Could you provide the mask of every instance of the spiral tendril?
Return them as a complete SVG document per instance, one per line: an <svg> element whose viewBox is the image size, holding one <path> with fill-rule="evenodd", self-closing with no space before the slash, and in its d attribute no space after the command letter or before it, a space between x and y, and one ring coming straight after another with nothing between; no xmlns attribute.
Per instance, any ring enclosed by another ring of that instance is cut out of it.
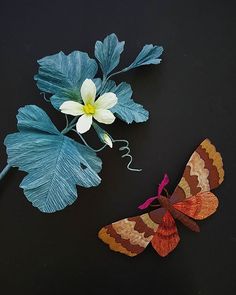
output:
<svg viewBox="0 0 236 295"><path fill-rule="evenodd" d="M130 159L127 165L127 169L131 171L139 172L143 170L142 169L132 168L129 166L132 164L133 160L133 158L131 154L130 153L129 142L127 140L123 139L113 139L112 137L112 141L115 143L116 142L122 142L125 144L119 148L119 151L126 151L121 157L121 158L125 158L126 157L130 158Z"/></svg>
<svg viewBox="0 0 236 295"><path fill-rule="evenodd" d="M119 151L125 151L125 153L120 157L123 158L127 157L130 159L126 167L127 167L127 169L131 171L138 172L142 171L142 169L132 168L129 166L132 164L133 160L133 158L131 154L130 153L129 143L127 140L123 139L113 139L110 135L111 141L115 143L117 142L124 143L124 145L120 147L119 146ZM97 149L92 148L86 141L80 133L78 133L76 129L72 129L81 139L84 144L95 152L99 152L103 150L103 149L107 147L107 144L103 145L101 148Z"/></svg>

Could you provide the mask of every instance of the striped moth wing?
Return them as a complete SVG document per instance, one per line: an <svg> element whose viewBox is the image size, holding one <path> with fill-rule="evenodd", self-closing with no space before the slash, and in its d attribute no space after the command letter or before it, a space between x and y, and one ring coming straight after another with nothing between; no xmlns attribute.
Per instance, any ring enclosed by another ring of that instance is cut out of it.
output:
<svg viewBox="0 0 236 295"><path fill-rule="evenodd" d="M222 158L219 152L217 152L215 146L211 143L209 139L205 139L198 147L194 152L190 158L187 164L182 177L179 183L173 193L170 199L173 204L179 202L196 195L202 192L208 192L213 189L218 187L222 183L224 179L224 174L223 163Z"/></svg>
<svg viewBox="0 0 236 295"><path fill-rule="evenodd" d="M180 240L180 239L176 225L174 218L173 218L169 212L167 210L163 217L162 221L159 225L157 230L151 242L151 243L153 247L159 255L163 257L167 256L170 252L174 250L178 244Z"/></svg>
<svg viewBox="0 0 236 295"><path fill-rule="evenodd" d="M187 198L183 201L173 204L174 208L188 216L194 219L200 220L206 218L215 212L218 206L218 199L213 193L209 192L200 192L194 196ZM179 243L180 239L174 218L171 215L168 210L163 217L162 221L159 225L157 230L151 242L153 247L157 252L160 256L164 257L174 250Z"/></svg>
<svg viewBox="0 0 236 295"><path fill-rule="evenodd" d="M187 164L182 177L179 183L170 198L170 200L174 208L188 216L195 219L203 219L211 215L216 211L218 204L218 199L210 190L216 188L223 182L224 176L223 164L221 156L209 139L205 139L194 152L190 158ZM123 219L106 226L101 229L98 235L103 242L109 245L110 249L130 256L135 256L141 253L151 241L153 247L161 256L165 256L175 249L180 240L175 222L169 211L165 210L164 207L139 216Z"/></svg>
<svg viewBox="0 0 236 295"><path fill-rule="evenodd" d="M111 250L133 257L143 252L152 239L156 232L160 223L161 223L166 210L162 208L160 208L147 213L143 214L139 216L127 218L121 220L113 223L104 227L99 231L98 236L104 243L108 244Z"/></svg>
<svg viewBox="0 0 236 295"><path fill-rule="evenodd" d="M187 198L183 201L173 204L173 207L179 211L192 218L196 220L201 220L206 218L213 214L216 210L218 206L218 198L211 192L200 192L193 196Z"/></svg>
<svg viewBox="0 0 236 295"><path fill-rule="evenodd" d="M201 220L206 218L214 213L218 206L218 200L216 196L209 191L219 186L224 181L224 173L222 157L221 156L209 139L205 139L194 152L190 158L187 164L182 177L179 183L170 198L170 200L174 208L192 218L197 220ZM175 222L175 221L169 212L166 212L161 223L160 224L151 242L153 247L157 252L160 255L164 257L174 250L180 240Z"/></svg>

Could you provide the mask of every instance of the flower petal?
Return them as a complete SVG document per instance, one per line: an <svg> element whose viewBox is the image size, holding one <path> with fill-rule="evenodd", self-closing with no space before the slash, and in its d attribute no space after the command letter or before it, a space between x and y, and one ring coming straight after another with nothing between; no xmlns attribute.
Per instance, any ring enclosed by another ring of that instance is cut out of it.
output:
<svg viewBox="0 0 236 295"><path fill-rule="evenodd" d="M95 104L94 104L97 109L108 109L112 108L116 104L118 100L116 95L114 93L110 92L106 93L105 93L98 98L95 102Z"/></svg>
<svg viewBox="0 0 236 295"><path fill-rule="evenodd" d="M83 115L79 118L77 122L76 127L77 132L81 134L87 132L90 128L92 124L92 116L90 115L85 114Z"/></svg>
<svg viewBox="0 0 236 295"><path fill-rule="evenodd" d="M94 117L98 122L106 124L110 124L114 122L115 118L115 117L111 111L103 109L97 109L94 115Z"/></svg>
<svg viewBox="0 0 236 295"><path fill-rule="evenodd" d="M83 83L81 87L81 96L83 100L84 103L86 104L90 103L94 103L94 102L96 95L96 87L94 82L90 79L86 79Z"/></svg>
<svg viewBox="0 0 236 295"><path fill-rule="evenodd" d="M60 107L61 112L65 114L68 114L74 116L82 115L84 113L83 109L83 105L77 102L73 101L67 101L63 103Z"/></svg>

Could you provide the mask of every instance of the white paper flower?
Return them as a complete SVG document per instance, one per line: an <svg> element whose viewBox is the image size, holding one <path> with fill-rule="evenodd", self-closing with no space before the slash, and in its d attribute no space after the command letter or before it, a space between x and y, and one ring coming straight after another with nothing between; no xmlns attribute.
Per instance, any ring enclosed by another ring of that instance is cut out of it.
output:
<svg viewBox="0 0 236 295"><path fill-rule="evenodd" d="M113 107L117 102L117 96L111 92L105 93L95 100L96 94L96 87L94 83L91 79L86 79L83 83L81 87L81 95L84 105L80 103L73 101L67 101L63 103L60 107L61 112L67 114L74 116L78 116L81 115L76 125L77 132L81 133L81 134L86 132L91 128L93 118L99 122L106 124L110 124L114 122L115 118L113 114L109 109Z"/></svg>

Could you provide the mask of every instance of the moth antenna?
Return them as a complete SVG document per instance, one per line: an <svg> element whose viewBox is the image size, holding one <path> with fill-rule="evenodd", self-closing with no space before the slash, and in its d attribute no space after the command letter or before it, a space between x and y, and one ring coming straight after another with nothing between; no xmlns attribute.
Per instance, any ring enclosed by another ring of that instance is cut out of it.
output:
<svg viewBox="0 0 236 295"><path fill-rule="evenodd" d="M168 191L165 187L163 190L165 191L167 197L169 198L170 196Z"/></svg>

